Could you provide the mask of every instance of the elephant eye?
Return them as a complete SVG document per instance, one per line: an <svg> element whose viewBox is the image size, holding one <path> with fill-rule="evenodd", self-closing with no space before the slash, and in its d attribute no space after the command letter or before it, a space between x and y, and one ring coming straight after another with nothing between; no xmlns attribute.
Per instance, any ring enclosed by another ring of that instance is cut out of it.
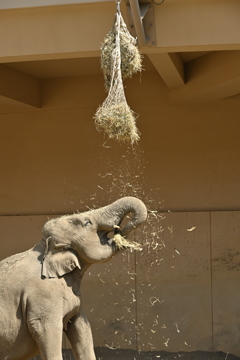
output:
<svg viewBox="0 0 240 360"><path fill-rule="evenodd" d="M85 221L84 226L86 226L90 224L92 224L92 223L89 219Z"/></svg>

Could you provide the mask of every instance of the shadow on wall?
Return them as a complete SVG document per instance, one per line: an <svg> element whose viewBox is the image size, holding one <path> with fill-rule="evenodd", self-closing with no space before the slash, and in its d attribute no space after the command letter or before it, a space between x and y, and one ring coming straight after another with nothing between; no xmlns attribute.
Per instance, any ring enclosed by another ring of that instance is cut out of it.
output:
<svg viewBox="0 0 240 360"><path fill-rule="evenodd" d="M120 349L114 349L116 350L101 347L97 347L95 350L96 358L99 360L105 359L118 360L159 360L173 360L177 359L186 360L239 360L240 358L234 355L222 352L208 352L204 351L182 352L178 352L176 353L172 352L160 351L138 352L134 350ZM71 350L63 350L63 360L76 360ZM36 356L30 360L41 360L41 356Z"/></svg>

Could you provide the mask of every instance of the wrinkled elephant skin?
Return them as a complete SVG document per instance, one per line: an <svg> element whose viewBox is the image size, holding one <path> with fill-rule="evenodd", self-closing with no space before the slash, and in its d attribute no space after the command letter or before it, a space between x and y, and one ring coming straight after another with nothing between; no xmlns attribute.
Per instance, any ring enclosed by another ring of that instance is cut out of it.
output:
<svg viewBox="0 0 240 360"><path fill-rule="evenodd" d="M62 332L65 331L74 352L76 360L95 360L91 330L90 326L81 306L80 289L81 280L85 272L91 264L107 261L118 251L107 235L115 229L121 226L121 222L127 214L132 213L133 217L120 231L123 237L127 235L146 220L147 214L145 205L139 200L133 197L124 197L105 207L83 213L63 216L49 221L45 224L41 241L31 249L25 252L15 255L0 262L0 360L27 360L40 353L42 360L62 360L61 346L62 342Z"/></svg>

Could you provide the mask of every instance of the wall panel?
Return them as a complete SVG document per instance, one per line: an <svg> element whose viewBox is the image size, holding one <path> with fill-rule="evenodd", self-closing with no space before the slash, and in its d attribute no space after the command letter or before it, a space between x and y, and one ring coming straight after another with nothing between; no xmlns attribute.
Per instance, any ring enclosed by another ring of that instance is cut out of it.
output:
<svg viewBox="0 0 240 360"><path fill-rule="evenodd" d="M0 260L17 253L27 250L32 247L41 240L41 233L43 225L50 218L46 215L41 215L39 216L0 216Z"/></svg>
<svg viewBox="0 0 240 360"><path fill-rule="evenodd" d="M231 352L240 356L240 288L239 284L240 280L240 212L224 212L215 212L211 213L211 228L212 250L213 296L213 323L214 347L215 351Z"/></svg>
<svg viewBox="0 0 240 360"><path fill-rule="evenodd" d="M141 237L144 243L147 234L150 245L144 246L144 252L138 256L137 271L137 285L139 340L139 347L143 350L192 351L201 349L208 351L212 350L211 298L210 239L209 216L208 212L200 213L170 213L163 216L158 225L156 221L149 221Z"/></svg>

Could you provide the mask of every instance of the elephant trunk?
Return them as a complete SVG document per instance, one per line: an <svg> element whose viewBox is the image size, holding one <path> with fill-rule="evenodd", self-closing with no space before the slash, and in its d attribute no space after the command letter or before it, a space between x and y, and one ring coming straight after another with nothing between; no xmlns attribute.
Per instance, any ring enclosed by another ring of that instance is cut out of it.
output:
<svg viewBox="0 0 240 360"><path fill-rule="evenodd" d="M106 229L107 226L111 232L115 225L116 227L120 225L122 221L127 214L132 213L133 217L124 227L120 232L122 236L127 236L131 231L135 229L144 222L147 218L147 211L146 207L142 201L134 197L124 197L105 207L99 209L100 213L99 220L98 218L99 229Z"/></svg>

